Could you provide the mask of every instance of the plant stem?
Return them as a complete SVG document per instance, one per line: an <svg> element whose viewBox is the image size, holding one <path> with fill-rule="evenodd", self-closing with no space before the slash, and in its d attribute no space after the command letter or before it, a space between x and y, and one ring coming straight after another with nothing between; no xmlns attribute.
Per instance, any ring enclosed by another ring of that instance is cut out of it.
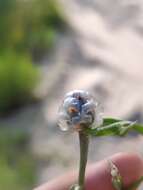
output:
<svg viewBox="0 0 143 190"><path fill-rule="evenodd" d="M78 185L80 186L80 190L84 190L84 189L85 173L87 161L88 153L88 149L89 139L88 135L84 134L84 132L83 131L79 132L80 150L80 165L79 170Z"/></svg>

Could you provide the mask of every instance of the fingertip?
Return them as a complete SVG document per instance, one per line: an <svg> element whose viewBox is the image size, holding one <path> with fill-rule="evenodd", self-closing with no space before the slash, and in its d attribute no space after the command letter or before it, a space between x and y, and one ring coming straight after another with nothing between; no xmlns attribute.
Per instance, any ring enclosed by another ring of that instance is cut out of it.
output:
<svg viewBox="0 0 143 190"><path fill-rule="evenodd" d="M127 186L138 179L143 175L143 160L140 154L136 153L119 153L115 155L112 159L115 164L118 168L121 175L123 177L124 185Z"/></svg>
<svg viewBox="0 0 143 190"><path fill-rule="evenodd" d="M124 186L126 187L138 179L143 175L143 160L139 154L133 153L118 153L108 159L111 159L112 161L117 167L123 179ZM96 186L96 189L101 190L105 189L108 190L113 190L113 185L112 187L111 179L110 170L108 162L107 163L108 157L107 159L100 162L92 166L87 173L86 189L94 190Z"/></svg>
<svg viewBox="0 0 143 190"><path fill-rule="evenodd" d="M113 160L112 161L117 167L123 179L124 185L126 187L138 179L142 176L143 176L143 161L142 156L136 153L118 153L107 159L99 162L90 166L87 170L86 181L86 190L95 190L93 189L102 190L104 189L109 190L114 190L111 181L110 169L109 165L107 161L109 159ZM75 181L77 178L77 173L75 174L74 172L70 172L70 173L65 175L46 184L45 184L38 188L34 189L35 190L67 190L70 186L70 185L75 183Z"/></svg>

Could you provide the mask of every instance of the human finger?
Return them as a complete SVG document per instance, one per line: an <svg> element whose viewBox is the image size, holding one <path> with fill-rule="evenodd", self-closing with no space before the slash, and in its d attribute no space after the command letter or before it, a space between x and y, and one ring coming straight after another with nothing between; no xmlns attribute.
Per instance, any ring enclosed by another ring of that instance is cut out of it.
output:
<svg viewBox="0 0 143 190"><path fill-rule="evenodd" d="M119 153L109 158L117 167L123 179L124 186L126 187L138 179L143 175L143 161L141 157L137 154L131 153ZM106 159L90 166L87 168L86 177L86 183L85 181L86 190L104 190L102 189L110 190L114 190L113 186L112 185L110 172L109 165ZM68 190L71 185L74 184L77 178L77 173L75 172L70 172L70 173L51 181L33 190Z"/></svg>

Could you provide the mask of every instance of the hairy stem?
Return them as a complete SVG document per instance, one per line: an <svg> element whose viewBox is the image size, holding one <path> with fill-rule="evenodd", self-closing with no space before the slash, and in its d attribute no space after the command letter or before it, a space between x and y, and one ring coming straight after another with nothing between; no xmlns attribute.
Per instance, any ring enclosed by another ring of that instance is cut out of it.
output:
<svg viewBox="0 0 143 190"><path fill-rule="evenodd" d="M81 131L82 132L79 132L80 149L80 164L79 171L78 184L80 188L80 190L84 190L84 189L85 173L87 161L88 154L88 150L89 138L86 134L83 134L85 133Z"/></svg>

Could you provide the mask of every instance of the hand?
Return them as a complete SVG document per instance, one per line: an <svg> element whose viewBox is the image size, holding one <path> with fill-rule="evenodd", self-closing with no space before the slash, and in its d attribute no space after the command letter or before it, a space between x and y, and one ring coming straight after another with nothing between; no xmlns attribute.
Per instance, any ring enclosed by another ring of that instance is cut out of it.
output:
<svg viewBox="0 0 143 190"><path fill-rule="evenodd" d="M143 176L143 160L138 154L124 153L120 153L115 155L110 158L117 167L118 168L120 173L123 178L124 185L125 189L131 184L142 176ZM111 178L109 166L107 161L106 159L95 164L94 164L87 167L86 188L86 190L114 190L114 189L111 182ZM75 183L76 178L77 180L77 175L75 172L71 172L67 174L54 180L47 183L39 187L34 189L35 190L68 190L71 185Z"/></svg>

